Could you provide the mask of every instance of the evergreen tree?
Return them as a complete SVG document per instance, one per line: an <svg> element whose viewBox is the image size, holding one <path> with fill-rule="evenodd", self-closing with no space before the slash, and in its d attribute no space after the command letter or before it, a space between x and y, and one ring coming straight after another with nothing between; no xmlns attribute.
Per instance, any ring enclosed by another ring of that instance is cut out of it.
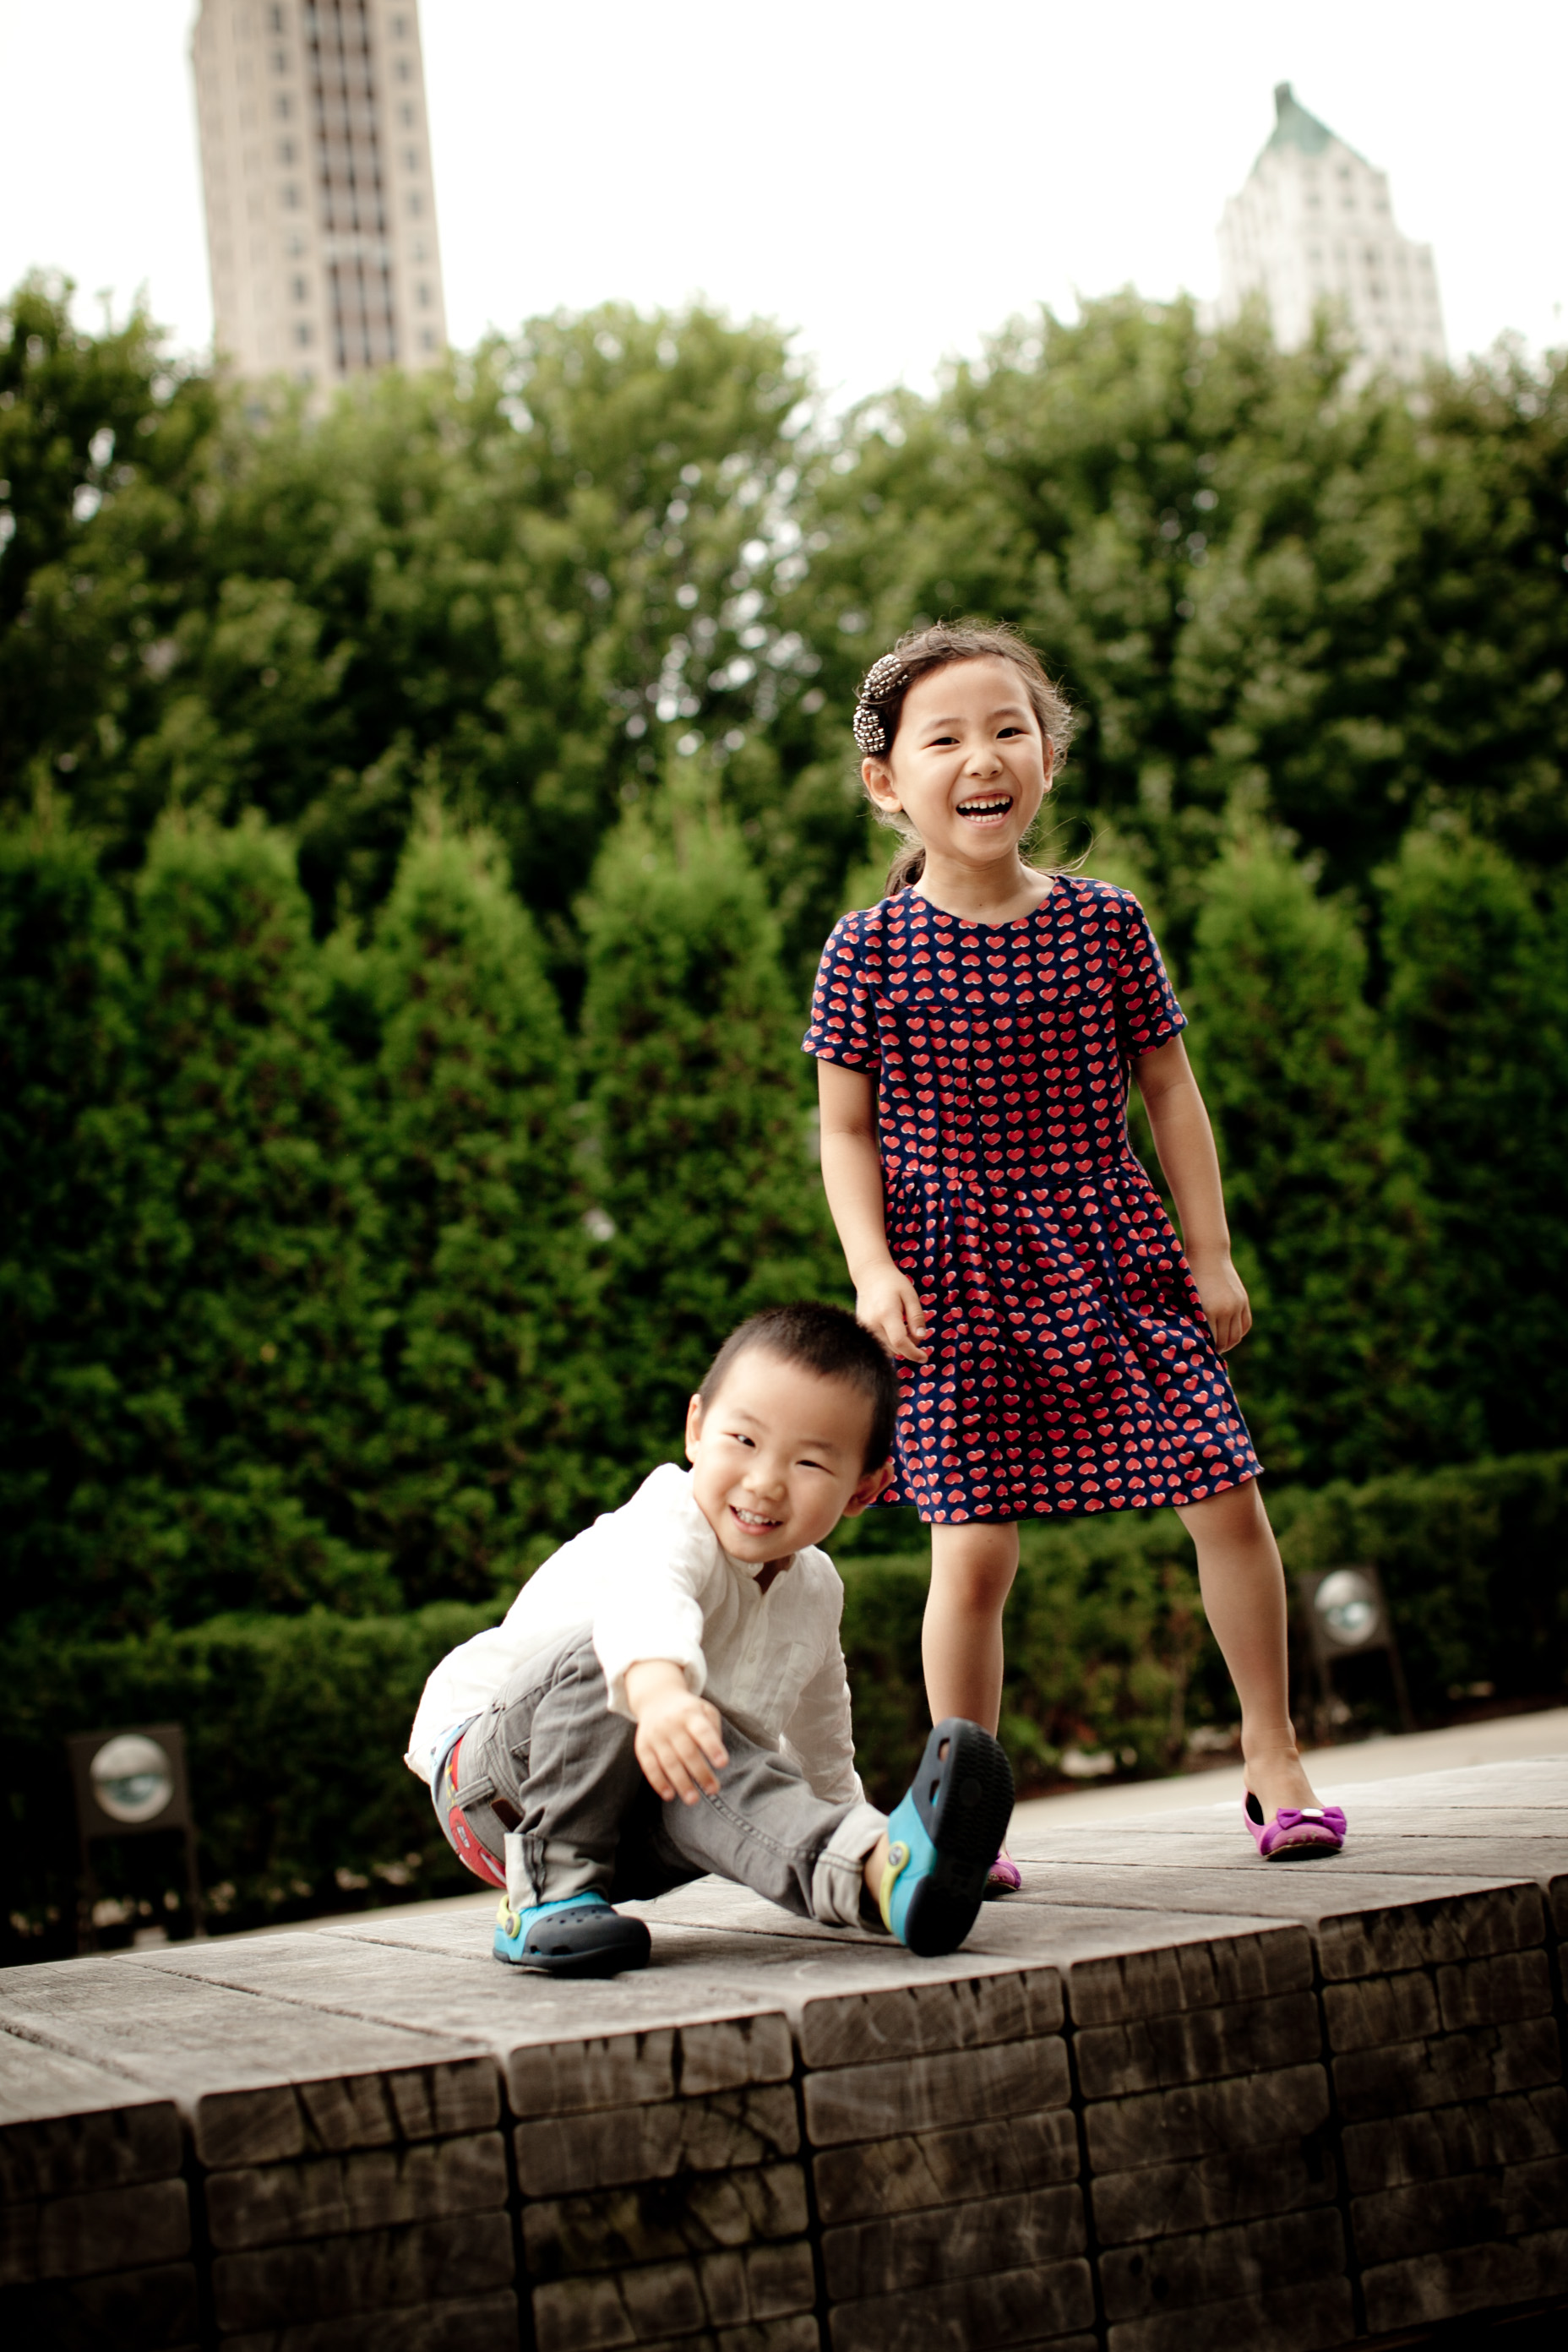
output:
<svg viewBox="0 0 1568 2352"><path fill-rule="evenodd" d="M1444 1389L1473 1408L1468 1450L1508 1454L1560 1444L1568 1408L1568 1231L1563 1215L1563 1171L1568 1163L1568 898L1541 887L1486 842L1414 831L1386 874L1384 945L1389 967L1388 1011L1408 1102L1408 1129L1424 1160L1438 1238L1436 1303Z"/></svg>
<svg viewBox="0 0 1568 2352"><path fill-rule="evenodd" d="M605 845L580 915L589 944L583 1045L591 1087L594 1189L605 1235L605 1354L617 1391L626 1463L638 1470L679 1454L686 1401L726 1331L752 1310L787 1297L844 1296L844 1277L819 1180L812 1165L799 1033L780 965L779 933L762 882L731 824L699 802L689 782L672 786L673 805L658 824L632 810Z"/></svg>
<svg viewBox="0 0 1568 2352"><path fill-rule="evenodd" d="M1194 1065L1215 1125L1238 1268L1251 1293L1255 1328L1231 1363L1263 1462L1279 1477L1363 1476L1416 1456L1435 1441L1424 1328L1422 1210L1413 1161L1402 1138L1394 1056L1364 995L1366 951L1345 908L1315 894L1309 870L1257 835L1232 845L1208 872L1188 990Z"/></svg>
<svg viewBox="0 0 1568 2352"><path fill-rule="evenodd" d="M57 824L0 837L0 1622L65 1601L69 1618L93 1600L92 1512L80 1507L83 1491L125 1468L128 1433L116 1405L126 1343L144 1310L129 1281L129 1224L144 1158L146 1118L125 1083L132 1027L119 903L100 877L91 846Z"/></svg>
<svg viewBox="0 0 1568 2352"><path fill-rule="evenodd" d="M224 836L199 827L164 829L139 881L129 933L87 846L58 830L5 841L0 858L0 942L7 1111L0 1117L8 1248L1 1282L8 1339L0 1434L5 1615L89 1633L195 1622L227 1607L383 1606L394 1592L378 1562L354 1547L345 1486L374 1417L374 1355L363 1343L363 1242L369 1204L356 1176L344 1069L325 1031L307 908L282 845L254 829Z"/></svg>
<svg viewBox="0 0 1568 2352"><path fill-rule="evenodd" d="M142 1170L131 1265L141 1311L121 1333L120 1413L136 1439L134 1466L98 1495L100 1578L128 1620L190 1622L232 1607L378 1609L395 1597L383 1563L354 1544L352 1484L381 1409L367 1289L366 1244L374 1219L359 1165L348 1070L323 1017L324 979L288 845L253 824L228 833L175 821L159 830L137 887L136 1087L153 1128Z"/></svg>
<svg viewBox="0 0 1568 2352"><path fill-rule="evenodd" d="M574 1066L531 921L509 887L500 850L487 836L446 834L434 817L412 839L358 977L380 1034L377 1058L366 1075L373 1100L371 1164L384 1223L379 1285L389 1397L387 1421L365 1500L367 1526L390 1552L407 1602L486 1593L514 1567L522 1538L543 1528L563 1533L584 1508L583 1454L597 1394L584 1206L573 1163Z"/></svg>

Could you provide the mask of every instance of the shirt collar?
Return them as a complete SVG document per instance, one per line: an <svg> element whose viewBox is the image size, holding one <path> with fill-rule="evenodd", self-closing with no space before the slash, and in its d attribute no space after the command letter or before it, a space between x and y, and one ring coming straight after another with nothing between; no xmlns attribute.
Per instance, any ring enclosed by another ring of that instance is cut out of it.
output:
<svg viewBox="0 0 1568 2352"><path fill-rule="evenodd" d="M755 1583L771 1563L767 1562L750 1563L733 1559L733 1556L726 1554L726 1559L730 1559L736 1570ZM798 1558L798 1553L792 1553L782 1562L773 1581L774 1583L792 1568Z"/></svg>

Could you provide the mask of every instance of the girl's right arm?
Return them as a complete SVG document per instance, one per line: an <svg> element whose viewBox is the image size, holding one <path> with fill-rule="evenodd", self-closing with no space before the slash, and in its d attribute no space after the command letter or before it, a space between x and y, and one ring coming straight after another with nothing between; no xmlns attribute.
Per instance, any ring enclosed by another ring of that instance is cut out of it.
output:
<svg viewBox="0 0 1568 2352"><path fill-rule="evenodd" d="M863 1072L821 1058L818 1062L822 1172L828 1201L857 1296L857 1318L894 1355L917 1363L926 1361L926 1318L914 1286L894 1264L887 1244L884 1196L871 1079Z"/></svg>

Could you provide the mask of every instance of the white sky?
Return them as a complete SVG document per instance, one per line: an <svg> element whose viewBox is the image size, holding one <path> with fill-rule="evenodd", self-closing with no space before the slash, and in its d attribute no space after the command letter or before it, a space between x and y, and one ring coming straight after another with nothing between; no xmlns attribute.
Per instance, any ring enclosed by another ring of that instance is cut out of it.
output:
<svg viewBox="0 0 1568 2352"><path fill-rule="evenodd" d="M798 0L786 11L749 0L423 0L422 14L449 331L458 345L537 312L619 298L647 308L701 294L738 315L768 314L788 322L837 397L930 379L934 367L1034 300L1070 312L1075 296L1132 283L1150 297L1218 289L1214 226L1270 129L1277 79L1390 175L1398 225L1434 246L1451 353L1481 349L1510 329L1536 348L1568 341L1568 142L1562 127L1568 17L1563 0L1498 0L1462 11L1447 0ZM195 0L0 0L0 289L35 264L66 269L87 298L108 289L118 315L140 286L183 347L203 347L212 331L187 42Z"/></svg>

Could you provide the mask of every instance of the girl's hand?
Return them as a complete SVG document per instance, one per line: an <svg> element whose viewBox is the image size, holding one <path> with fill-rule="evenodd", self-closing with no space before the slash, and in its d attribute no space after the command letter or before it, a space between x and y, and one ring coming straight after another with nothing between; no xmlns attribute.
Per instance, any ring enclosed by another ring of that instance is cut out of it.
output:
<svg viewBox="0 0 1568 2352"><path fill-rule="evenodd" d="M1218 1251L1189 1259L1192 1274L1217 1349L1222 1355L1229 1352L1246 1337L1252 1325L1252 1315L1247 1292L1227 1251Z"/></svg>
<svg viewBox="0 0 1568 2352"><path fill-rule="evenodd" d="M927 1361L929 1353L923 1344L927 1329L926 1317L914 1286L891 1262L857 1286L857 1320L878 1339L894 1357L917 1363Z"/></svg>

